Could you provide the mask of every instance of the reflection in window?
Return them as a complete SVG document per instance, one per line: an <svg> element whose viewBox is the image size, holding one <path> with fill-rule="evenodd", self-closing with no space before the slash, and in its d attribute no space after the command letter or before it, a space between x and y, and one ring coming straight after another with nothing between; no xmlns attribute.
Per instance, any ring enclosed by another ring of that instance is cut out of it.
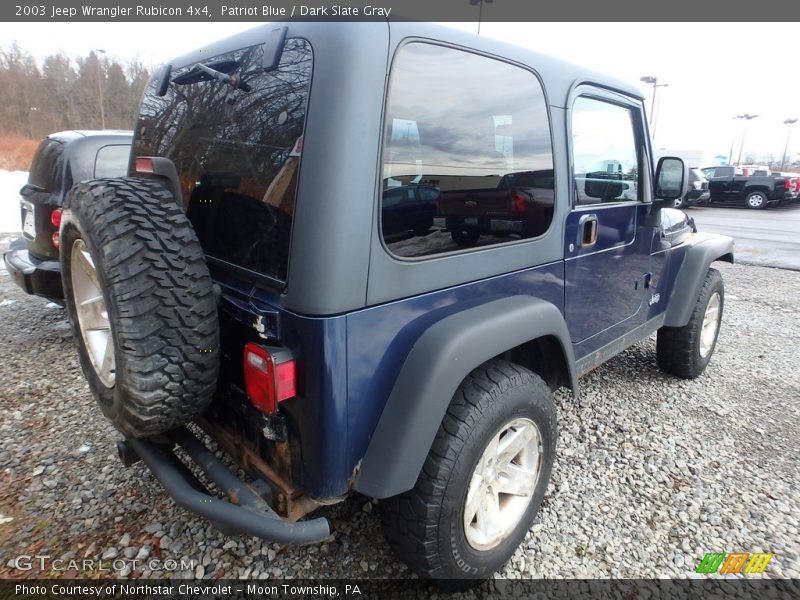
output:
<svg viewBox="0 0 800 600"><path fill-rule="evenodd" d="M593 204L605 202L619 202L639 199L639 162L631 111L625 107L586 97L579 97L573 105L572 118L572 145L577 204Z"/></svg>
<svg viewBox="0 0 800 600"><path fill-rule="evenodd" d="M136 156L160 156L172 159L179 173L183 204L207 255L285 281L287 276L289 247L303 132L312 66L312 51L308 41L288 38L277 70L265 72L262 67L263 46L246 48L203 61L206 66L231 76L232 83L217 82L194 64L174 71L166 95L160 98L156 92L157 82L147 90L140 112L134 151Z"/></svg>
<svg viewBox="0 0 800 600"><path fill-rule="evenodd" d="M126 175L130 154L131 145L108 145L100 148L97 152L94 169L94 177L98 178L117 177Z"/></svg>
<svg viewBox="0 0 800 600"><path fill-rule="evenodd" d="M549 119L541 85L532 73L504 62L453 49L422 43L409 43L399 51L392 68L384 134L381 227L385 243L395 255L417 257L539 236L547 230L552 220L554 201L554 172Z"/></svg>
<svg viewBox="0 0 800 600"><path fill-rule="evenodd" d="M29 177L29 183L36 186L47 192L57 191L57 187L63 166L64 160L64 145L60 142L54 139L46 139L41 142L31 163L32 167Z"/></svg>

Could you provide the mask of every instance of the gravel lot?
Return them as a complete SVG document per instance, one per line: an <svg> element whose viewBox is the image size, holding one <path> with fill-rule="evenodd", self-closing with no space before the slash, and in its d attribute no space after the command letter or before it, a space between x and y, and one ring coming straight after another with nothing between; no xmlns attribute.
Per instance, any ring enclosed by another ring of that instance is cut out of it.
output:
<svg viewBox="0 0 800 600"><path fill-rule="evenodd" d="M723 327L716 355L705 375L692 383L663 376L656 367L654 338L637 345L581 380L581 402L559 393L559 446L552 484L529 537L499 577L649 578L690 576L706 552L763 551L776 553L764 576L800 578L800 428L800 354L798 339L800 273L759 267L723 265L727 294ZM96 573L100 576L201 577L407 577L411 573L393 558L381 535L375 506L362 496L327 510L336 532L330 543L291 549L249 538L226 538L204 521L176 507L144 467L121 468L113 446L118 436L96 408L79 369L64 310L18 291L3 269L0 273L0 577L77 575L74 571L13 569L15 556L39 554L59 558L104 558L122 570ZM149 572L145 558L195 561L193 568ZM138 559L145 569L132 570L125 559Z"/></svg>

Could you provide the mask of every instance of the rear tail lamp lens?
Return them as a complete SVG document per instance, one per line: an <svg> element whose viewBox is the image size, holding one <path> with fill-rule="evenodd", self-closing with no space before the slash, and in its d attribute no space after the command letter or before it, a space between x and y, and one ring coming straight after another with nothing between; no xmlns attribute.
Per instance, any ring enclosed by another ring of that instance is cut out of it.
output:
<svg viewBox="0 0 800 600"><path fill-rule="evenodd" d="M283 349L268 349L258 344L252 343L246 343L244 351L244 377L246 394L251 404L265 414L274 414L277 410L278 403L296 396L296 362L288 351Z"/></svg>
<svg viewBox="0 0 800 600"><path fill-rule="evenodd" d="M51 236L51 242L54 248L58 249L60 246L60 239L59 232L53 232Z"/></svg>
<svg viewBox="0 0 800 600"><path fill-rule="evenodd" d="M56 208L51 212L50 219L51 224L56 228L60 228L62 213L62 208Z"/></svg>
<svg viewBox="0 0 800 600"><path fill-rule="evenodd" d="M526 209L526 199L525 195L515 190L512 194L512 212L517 213L524 213Z"/></svg>

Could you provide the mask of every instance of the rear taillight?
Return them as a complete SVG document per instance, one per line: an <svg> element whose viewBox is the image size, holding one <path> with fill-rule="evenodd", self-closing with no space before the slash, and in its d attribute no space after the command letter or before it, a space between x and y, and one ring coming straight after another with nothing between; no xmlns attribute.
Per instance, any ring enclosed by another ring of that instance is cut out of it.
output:
<svg viewBox="0 0 800 600"><path fill-rule="evenodd" d="M791 179L786 179L785 182L785 190L790 191L792 190L793 186Z"/></svg>
<svg viewBox="0 0 800 600"><path fill-rule="evenodd" d="M244 349L244 378L246 394L250 403L265 414L274 414L277 410L277 403L296 396L296 362L287 350L272 348L272 352L259 344L247 343Z"/></svg>
<svg viewBox="0 0 800 600"><path fill-rule="evenodd" d="M152 158L146 157L136 157L134 164L134 168L137 173L141 173L152 174L155 172L155 167L154 162Z"/></svg>
<svg viewBox="0 0 800 600"><path fill-rule="evenodd" d="M58 249L60 246L60 239L59 232L55 231L57 232L52 233L51 238L51 242L54 248Z"/></svg>
<svg viewBox="0 0 800 600"><path fill-rule="evenodd" d="M526 210L527 204L525 195L517 191L513 191L511 195L512 195L512 202L511 211L514 213L524 213Z"/></svg>
<svg viewBox="0 0 800 600"><path fill-rule="evenodd" d="M62 209L56 208L51 212L50 219L51 224L56 228L59 228L61 223Z"/></svg>

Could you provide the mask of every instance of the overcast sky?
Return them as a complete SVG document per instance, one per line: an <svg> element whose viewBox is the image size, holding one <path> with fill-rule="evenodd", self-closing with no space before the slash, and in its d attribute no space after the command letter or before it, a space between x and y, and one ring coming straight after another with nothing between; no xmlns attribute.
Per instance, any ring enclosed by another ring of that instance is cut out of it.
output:
<svg viewBox="0 0 800 600"><path fill-rule="evenodd" d="M708 156L730 153L732 143L737 156L745 121L732 118L741 113L759 114L748 126L743 153L782 155L789 130L783 120L800 117L800 76L796 68L800 36L797 23L522 23L516 24L482 23L481 34L550 54L615 76L639 86L646 95L649 112L653 87L640 82L640 76L651 75L669 86L658 88L655 115L655 148L705 151ZM85 55L93 48L103 48L112 56L122 60L137 57L150 67L209 42L258 25L254 23L109 23L0 23L0 44L6 45L13 40L38 57L61 51L73 56ZM800 120L793 128L788 153L796 159L800 153ZM458 27L476 32L478 24L462 23Z"/></svg>

